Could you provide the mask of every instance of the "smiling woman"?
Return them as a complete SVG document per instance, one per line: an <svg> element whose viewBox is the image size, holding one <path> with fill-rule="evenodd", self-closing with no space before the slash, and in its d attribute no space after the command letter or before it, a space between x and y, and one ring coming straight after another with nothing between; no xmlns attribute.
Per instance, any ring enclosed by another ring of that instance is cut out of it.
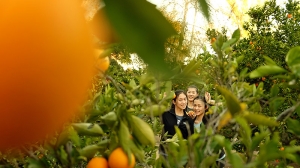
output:
<svg viewBox="0 0 300 168"><path fill-rule="evenodd" d="M181 90L178 90L174 92L176 96L175 96L172 101L172 105L170 110L163 113L162 118L163 129L162 134L163 135L167 132L167 136L165 137L162 136L162 140L166 140L168 138L172 138L176 133L175 126L177 126L181 132L183 137L183 138L187 139L188 137L194 133L194 121L187 115L185 111L187 104L187 97L185 91ZM167 157L167 150L162 144L160 147L160 152L163 156Z"/></svg>
<svg viewBox="0 0 300 168"><path fill-rule="evenodd" d="M43 1L29 0L25 1L21 0L13 0L1 2L0 21L0 109L0 150L23 145L41 140L47 135L52 134L60 128L74 113L79 105L83 102L93 74L93 65L94 53L91 38L79 4L73 0L59 0Z"/></svg>

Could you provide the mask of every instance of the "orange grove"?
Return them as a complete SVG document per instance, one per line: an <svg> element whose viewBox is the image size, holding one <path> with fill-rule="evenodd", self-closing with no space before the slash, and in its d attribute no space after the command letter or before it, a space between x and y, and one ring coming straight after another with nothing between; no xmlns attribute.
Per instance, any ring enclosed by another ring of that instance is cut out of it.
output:
<svg viewBox="0 0 300 168"><path fill-rule="evenodd" d="M112 152L109 157L108 162L110 168L133 168L135 165L135 157L131 152L131 160L129 164L129 159L125 152L124 152L122 148L119 147L112 151Z"/></svg>
<svg viewBox="0 0 300 168"><path fill-rule="evenodd" d="M93 44L90 30L87 25L81 5L79 1L69 0L53 0L47 1L25 0L1 1L0 14L0 79L0 151L8 148L17 147L29 143L35 143L40 140L43 140L46 135L54 134L57 130L61 129L62 125L70 119L81 103L85 101L87 90L89 88L93 74L93 63L94 59Z"/></svg>
<svg viewBox="0 0 300 168"><path fill-rule="evenodd" d="M108 162L105 158L101 157L95 157L91 159L88 163L86 168L108 168Z"/></svg>

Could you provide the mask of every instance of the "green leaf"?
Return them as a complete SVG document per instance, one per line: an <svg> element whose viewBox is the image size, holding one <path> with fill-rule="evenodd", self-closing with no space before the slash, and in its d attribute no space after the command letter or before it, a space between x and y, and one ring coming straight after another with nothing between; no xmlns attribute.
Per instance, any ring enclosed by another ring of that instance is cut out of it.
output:
<svg viewBox="0 0 300 168"><path fill-rule="evenodd" d="M254 105L253 103L249 109L250 111L257 112L261 112L262 110L261 106L259 102L255 102Z"/></svg>
<svg viewBox="0 0 300 168"><path fill-rule="evenodd" d="M80 150L79 151L80 155L86 157L88 159L92 158L99 150L104 148L103 146L95 145L90 145L86 146Z"/></svg>
<svg viewBox="0 0 300 168"><path fill-rule="evenodd" d="M28 167L29 168L44 168L45 167L39 160L31 159L33 158L28 158L28 164L29 162Z"/></svg>
<svg viewBox="0 0 300 168"><path fill-rule="evenodd" d="M218 158L218 155L211 155L213 156L208 156L203 159L201 163L200 167L204 167L202 168L206 167L207 168L214 164Z"/></svg>
<svg viewBox="0 0 300 168"><path fill-rule="evenodd" d="M300 46L296 46L298 47L295 47L289 50L289 52L287 54L286 59L285 59L288 65L292 72L296 74L298 76L300 76Z"/></svg>
<svg viewBox="0 0 300 168"><path fill-rule="evenodd" d="M134 89L137 87L137 86L134 79L131 79L129 83L130 87Z"/></svg>
<svg viewBox="0 0 300 168"><path fill-rule="evenodd" d="M270 111L272 112L276 112L277 111L279 107L282 107L280 106L284 103L285 99L284 97L275 97L271 99L270 102Z"/></svg>
<svg viewBox="0 0 300 168"><path fill-rule="evenodd" d="M236 119L235 117L236 121L241 127L240 131L239 131L242 138L242 141L245 145L248 150L250 149L251 143L250 145L251 141L251 130L249 126L249 125L246 120L241 117L236 117Z"/></svg>
<svg viewBox="0 0 300 168"><path fill-rule="evenodd" d="M100 117L103 122L109 126L112 126L117 123L117 116L115 112L113 111L111 112L110 112L105 115Z"/></svg>
<svg viewBox="0 0 300 168"><path fill-rule="evenodd" d="M240 73L240 77L246 77L247 75L247 73L249 69L247 68L246 68L242 69L242 71Z"/></svg>
<svg viewBox="0 0 300 168"><path fill-rule="evenodd" d="M130 139L131 135L127 126L124 122L121 121L119 126L118 135L119 141L122 147L125 151L129 151L125 148L128 148L129 141L131 141Z"/></svg>
<svg viewBox="0 0 300 168"><path fill-rule="evenodd" d="M236 153L232 153L232 157L230 158L229 159L230 164L231 162L232 168L240 168L244 166L244 164L243 159L240 157L241 156Z"/></svg>
<svg viewBox="0 0 300 168"><path fill-rule="evenodd" d="M167 93L172 91L172 81L168 81L165 83L165 87L164 91L167 92Z"/></svg>
<svg viewBox="0 0 300 168"><path fill-rule="evenodd" d="M300 134L300 126L299 128L300 123L299 121L294 119L289 118L286 120L287 128L288 126L288 131L294 134L299 136Z"/></svg>
<svg viewBox="0 0 300 168"><path fill-rule="evenodd" d="M238 113L243 110L241 109L239 100L229 91L226 89L222 87L218 86L217 89L224 97L225 98L228 109L232 115L233 116L237 113Z"/></svg>
<svg viewBox="0 0 300 168"><path fill-rule="evenodd" d="M267 65L277 65L271 58L267 56L263 56L263 58L264 58Z"/></svg>
<svg viewBox="0 0 300 168"><path fill-rule="evenodd" d="M130 140L128 145L130 149L132 152L140 162L144 162L145 153L142 148L140 148L135 144L133 140Z"/></svg>
<svg viewBox="0 0 300 168"><path fill-rule="evenodd" d="M198 0L200 6L199 7L201 11L207 20L211 19L210 18L209 8L206 0Z"/></svg>
<svg viewBox="0 0 300 168"><path fill-rule="evenodd" d="M280 143L276 140L272 139L273 140L268 141L265 143L261 145L259 153L257 160L259 164L263 164L268 161L273 160L280 158L281 154L278 149L278 143Z"/></svg>
<svg viewBox="0 0 300 168"><path fill-rule="evenodd" d="M257 147L258 149L258 147L262 140L263 140L267 137L269 133L265 132L263 132L259 134L254 136L252 139L251 150L254 151Z"/></svg>
<svg viewBox="0 0 300 168"><path fill-rule="evenodd" d="M134 137L142 144L145 145L150 145L154 146L155 144L155 136L152 129L151 128L148 123L145 122L145 121L140 118L136 116L132 115L132 128Z"/></svg>
<svg viewBox="0 0 300 168"><path fill-rule="evenodd" d="M109 20L111 23L121 41L140 56L144 60L146 64L148 64L150 69L161 73L170 74L171 72L164 60L164 55L165 51L164 44L166 39L172 35L176 34L175 30L172 26L162 14L161 12L156 9L156 6L145 0L104 0L105 6L105 11Z"/></svg>
<svg viewBox="0 0 300 168"><path fill-rule="evenodd" d="M159 116L168 109L166 108L168 107L161 105L156 105L158 104L147 107L143 112L142 110L142 113L152 116ZM172 97L174 95L173 93Z"/></svg>
<svg viewBox="0 0 300 168"><path fill-rule="evenodd" d="M84 123L74 123L72 124L73 128L77 131L77 133L82 135L97 136L102 135L104 133L102 129L98 124Z"/></svg>
<svg viewBox="0 0 300 168"><path fill-rule="evenodd" d="M238 57L237 56L236 61L238 64L242 62L242 61L245 57L246 56L242 55Z"/></svg>
<svg viewBox="0 0 300 168"><path fill-rule="evenodd" d="M256 69L250 73L250 78L256 78L270 75L274 75L282 73L287 72L286 70L281 67L280 67L276 65L268 65L264 66L261 66Z"/></svg>
<svg viewBox="0 0 300 168"><path fill-rule="evenodd" d="M279 86L276 84L275 84L271 87L270 96L273 97L277 97L279 92Z"/></svg>
<svg viewBox="0 0 300 168"><path fill-rule="evenodd" d="M264 115L255 113L247 112L245 112L243 116L248 122L253 124L256 125L274 126L278 126L278 122L275 121L277 120L274 120Z"/></svg>
<svg viewBox="0 0 300 168"><path fill-rule="evenodd" d="M237 41L234 37L233 39L227 40L229 41L224 42L221 48L221 50L224 50L230 47L233 43Z"/></svg>
<svg viewBox="0 0 300 168"><path fill-rule="evenodd" d="M237 40L234 42L237 42L240 38L240 29L236 29L232 35L232 39L233 39Z"/></svg>

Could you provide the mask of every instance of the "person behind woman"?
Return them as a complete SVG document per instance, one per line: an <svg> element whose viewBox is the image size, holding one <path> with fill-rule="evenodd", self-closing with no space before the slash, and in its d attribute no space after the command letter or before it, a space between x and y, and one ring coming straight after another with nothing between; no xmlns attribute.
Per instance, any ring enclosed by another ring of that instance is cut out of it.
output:
<svg viewBox="0 0 300 168"><path fill-rule="evenodd" d="M196 97L199 96L199 92L198 88L194 85L190 85L189 87L188 85L187 92L187 96L188 102L186 110L187 112L192 111L193 111L193 102ZM216 102L213 100L211 100L211 97L209 92L205 92L204 96L207 103L208 101L208 104L212 105ZM191 117L193 118L192 115Z"/></svg>
<svg viewBox="0 0 300 168"><path fill-rule="evenodd" d="M209 117L208 115L205 116L205 114L208 110L209 109L209 105L206 103L206 99L203 97L198 96L194 98L193 105L194 114L196 115L194 119L194 123L195 131L198 133L200 133L200 128L202 123L205 125L207 121L207 119L203 116L210 118ZM224 166L223 161L226 155L223 149L221 149L219 153L219 159L218 159L216 164L217 164L219 168L223 168Z"/></svg>
<svg viewBox="0 0 300 168"><path fill-rule="evenodd" d="M162 134L163 136L166 132L167 133L167 137L162 136L162 140L166 140L167 138L171 138L175 135L176 131L175 130L175 125L176 127L177 125L181 132L184 139L187 139L190 135L194 133L194 122L192 118L191 118L186 114L187 98L185 91L181 90L177 90L176 92L175 90L175 97L173 98L171 108L167 111L162 114L162 119L163 129ZM160 148L160 152L163 156L167 156L163 146L161 144Z"/></svg>

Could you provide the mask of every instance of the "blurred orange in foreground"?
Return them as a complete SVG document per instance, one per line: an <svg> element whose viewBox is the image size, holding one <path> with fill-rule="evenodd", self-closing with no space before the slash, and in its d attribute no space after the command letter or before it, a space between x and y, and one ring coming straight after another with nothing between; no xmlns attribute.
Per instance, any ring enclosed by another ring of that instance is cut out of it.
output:
<svg viewBox="0 0 300 168"><path fill-rule="evenodd" d="M12 0L1 2L0 13L0 122L0 151L12 147L18 147L26 143L34 143L59 129L74 113L79 106L84 100L86 92L92 77L94 53L89 30L86 25L80 4L73 0L52 0L48 1L28 0Z"/></svg>

